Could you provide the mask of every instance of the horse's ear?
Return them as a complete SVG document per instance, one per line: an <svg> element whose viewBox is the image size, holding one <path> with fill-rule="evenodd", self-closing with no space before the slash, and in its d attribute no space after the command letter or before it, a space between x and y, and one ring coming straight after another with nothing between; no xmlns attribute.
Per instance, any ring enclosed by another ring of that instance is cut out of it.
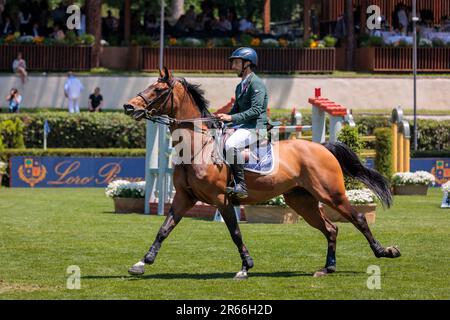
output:
<svg viewBox="0 0 450 320"><path fill-rule="evenodd" d="M160 78L164 78L164 75L161 69L159 67L158 69L160 77Z"/></svg>
<svg viewBox="0 0 450 320"><path fill-rule="evenodd" d="M165 77L163 77L167 80L171 80L172 79L172 75L168 68L165 66L164 65L164 69Z"/></svg>

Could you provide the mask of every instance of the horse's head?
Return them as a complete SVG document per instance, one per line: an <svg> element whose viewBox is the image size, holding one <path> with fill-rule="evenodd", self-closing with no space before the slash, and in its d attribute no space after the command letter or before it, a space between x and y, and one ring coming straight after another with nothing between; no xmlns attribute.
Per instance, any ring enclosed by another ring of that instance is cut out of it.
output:
<svg viewBox="0 0 450 320"><path fill-rule="evenodd" d="M160 76L157 81L141 92L135 97L131 99L123 105L125 114L132 116L136 120L140 120L147 116L166 115L173 116L174 108L174 92L178 84L178 80L172 77L171 73L165 66L163 71L159 70Z"/></svg>

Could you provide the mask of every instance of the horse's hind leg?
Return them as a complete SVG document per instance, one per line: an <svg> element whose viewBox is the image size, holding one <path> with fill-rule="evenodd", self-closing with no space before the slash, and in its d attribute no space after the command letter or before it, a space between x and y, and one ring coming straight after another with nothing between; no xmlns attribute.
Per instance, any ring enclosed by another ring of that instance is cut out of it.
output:
<svg viewBox="0 0 450 320"><path fill-rule="evenodd" d="M315 198L336 210L355 226L365 237L369 243L370 246L376 257L396 258L401 255L399 250L396 246L384 247L375 239L368 225L364 214L356 211L351 205L345 193L343 182L341 187L338 186L341 184L334 182L326 184L323 180L321 184L317 183L311 192Z"/></svg>
<svg viewBox="0 0 450 320"><path fill-rule="evenodd" d="M337 226L327 219L323 213L321 208L318 207L318 201L306 190L298 188L288 193L284 194L285 199L287 204L306 220L306 222L323 233L327 240L328 244L327 255L325 267L314 273L314 277L325 275L336 271L336 240L338 232Z"/></svg>

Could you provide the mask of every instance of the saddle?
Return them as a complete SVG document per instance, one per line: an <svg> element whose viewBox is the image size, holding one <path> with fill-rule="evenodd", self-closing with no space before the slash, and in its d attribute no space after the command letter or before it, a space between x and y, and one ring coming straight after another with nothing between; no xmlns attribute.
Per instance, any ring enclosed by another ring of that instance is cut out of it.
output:
<svg viewBox="0 0 450 320"><path fill-rule="evenodd" d="M244 149L240 152L245 162L244 165L244 170L257 173L262 175L268 174L272 171L274 166L274 162L272 148L272 144L269 137L263 138L258 138L257 142L250 145L246 145ZM234 133L236 129L232 128L225 128L222 134L219 145L220 145L223 157L225 157L225 148L224 148L226 140ZM268 129L269 131L269 124Z"/></svg>

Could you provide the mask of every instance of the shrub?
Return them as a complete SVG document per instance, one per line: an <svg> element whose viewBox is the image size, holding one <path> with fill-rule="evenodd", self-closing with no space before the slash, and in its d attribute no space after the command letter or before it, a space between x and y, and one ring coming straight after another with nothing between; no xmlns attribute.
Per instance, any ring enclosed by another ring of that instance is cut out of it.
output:
<svg viewBox="0 0 450 320"><path fill-rule="evenodd" d="M344 126L341 131L338 137L339 141L345 144L349 147L359 156L361 152L364 147L364 143L361 140L358 132L358 128L356 127ZM349 177L344 177L345 181L345 187L347 190L362 189L362 184L358 181Z"/></svg>
<svg viewBox="0 0 450 320"><path fill-rule="evenodd" d="M112 198L145 198L145 181L139 182L132 182L124 180L115 180L108 184L105 190L106 196Z"/></svg>
<svg viewBox="0 0 450 320"><path fill-rule="evenodd" d="M328 35L323 38L323 40L326 48L327 47L335 47L337 42L337 39L329 35Z"/></svg>
<svg viewBox="0 0 450 320"><path fill-rule="evenodd" d="M13 118L11 119L6 119L2 121L0 119L0 145L10 148L25 148L24 139L24 125L22 121L18 118Z"/></svg>
<svg viewBox="0 0 450 320"><path fill-rule="evenodd" d="M374 133L376 137L375 148L376 153L375 162L375 169L384 176L389 179L391 178L393 172L392 153L392 147L393 143L392 138L392 133L390 128L377 128Z"/></svg>
<svg viewBox="0 0 450 320"><path fill-rule="evenodd" d="M418 184L427 185L434 184L435 182L435 177L431 174L429 172L423 171L417 171L413 173L411 172L400 172L393 175L392 180L393 184L396 185L411 185Z"/></svg>
<svg viewBox="0 0 450 320"><path fill-rule="evenodd" d="M29 148L40 148L43 144L43 128L44 122L47 118L51 130L47 140L47 144L49 148L55 147L68 148L145 148L145 121L138 122L121 113L90 113L70 114L63 112L44 112L34 114L23 114L15 115L15 119L20 119L26 128L23 132L23 137L25 142L25 146ZM4 136L5 146L18 148L23 147L18 143L12 143L9 137ZM2 115L0 118L0 124L2 119L11 121L12 115Z"/></svg>

